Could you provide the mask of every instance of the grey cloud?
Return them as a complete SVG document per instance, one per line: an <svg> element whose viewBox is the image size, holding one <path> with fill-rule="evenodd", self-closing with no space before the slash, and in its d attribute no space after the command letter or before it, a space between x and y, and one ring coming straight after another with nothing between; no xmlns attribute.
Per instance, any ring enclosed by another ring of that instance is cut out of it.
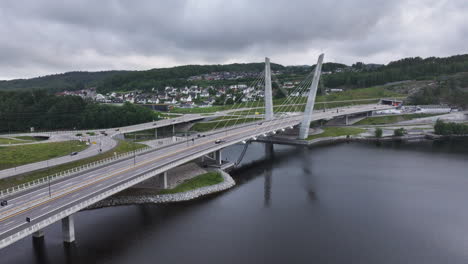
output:
<svg viewBox="0 0 468 264"><path fill-rule="evenodd" d="M265 54L284 64L311 64L322 49L330 58L348 63L358 60L378 60L382 62L421 51L439 53L441 48L447 47L447 53L460 51L462 47L447 40L439 41L436 48L427 43L424 49L415 50L409 41L417 41L423 43L425 38L432 39L427 33L421 33L420 40L412 37L411 30L420 28L433 19L440 19L440 14L430 12L411 24L404 24L407 17L413 15L418 16L419 9L410 9L416 1L404 0L343 0L339 1L311 0L288 1L282 0L249 0L221 1L214 0L138 1L83 0L79 1L16 1L8 0L0 2L0 34L4 37L0 43L0 78L29 77L39 74L78 70L114 69L118 67L133 69L169 66L187 63L220 63L236 61L259 61ZM467 29L457 16L467 14L465 0L448 1L444 3L437 1L416 0L425 9L438 4L444 9L443 14L453 16L449 21L455 29L453 33L435 32L460 41L467 38L456 34ZM435 30L444 30L444 27L435 27Z"/></svg>

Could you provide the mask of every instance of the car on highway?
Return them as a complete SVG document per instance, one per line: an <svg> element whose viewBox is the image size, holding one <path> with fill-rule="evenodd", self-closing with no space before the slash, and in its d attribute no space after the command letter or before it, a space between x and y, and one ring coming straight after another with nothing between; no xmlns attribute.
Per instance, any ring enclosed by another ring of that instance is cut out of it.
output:
<svg viewBox="0 0 468 264"><path fill-rule="evenodd" d="M2 206L4 206L8 205L8 201L6 200L4 200L0 202L1 207Z"/></svg>
<svg viewBox="0 0 468 264"><path fill-rule="evenodd" d="M29 222L27 223L31 222L31 218L30 217L26 217L26 222Z"/></svg>
<svg viewBox="0 0 468 264"><path fill-rule="evenodd" d="M77 152L73 152L69 155L72 156L77 155L79 153Z"/></svg>
<svg viewBox="0 0 468 264"><path fill-rule="evenodd" d="M219 139L215 141L215 144L219 144L225 142L224 140L219 140Z"/></svg>

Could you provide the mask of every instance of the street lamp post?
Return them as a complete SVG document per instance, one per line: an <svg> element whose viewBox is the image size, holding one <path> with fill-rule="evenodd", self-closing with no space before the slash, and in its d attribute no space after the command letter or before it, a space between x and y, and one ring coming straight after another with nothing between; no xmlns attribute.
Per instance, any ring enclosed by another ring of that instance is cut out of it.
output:
<svg viewBox="0 0 468 264"><path fill-rule="evenodd" d="M48 185L49 197L51 197L51 188L50 179L50 175L46 178L48 178ZM49 162L47 159L47 168L48 174L50 174L49 167Z"/></svg>

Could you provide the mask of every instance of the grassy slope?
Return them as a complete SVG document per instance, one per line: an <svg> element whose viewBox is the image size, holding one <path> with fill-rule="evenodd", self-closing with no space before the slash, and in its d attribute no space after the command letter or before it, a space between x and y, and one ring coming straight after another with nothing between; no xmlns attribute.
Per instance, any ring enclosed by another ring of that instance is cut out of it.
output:
<svg viewBox="0 0 468 264"><path fill-rule="evenodd" d="M17 140L12 139L8 138L0 138L0 144L18 144L27 143L31 143L31 141Z"/></svg>
<svg viewBox="0 0 468 264"><path fill-rule="evenodd" d="M409 114L405 115L399 115L383 116L369 117L359 121L353 125L375 125L388 124L395 123L403 121L410 120L418 118L422 118L426 117L435 116L439 114Z"/></svg>
<svg viewBox="0 0 468 264"><path fill-rule="evenodd" d="M134 143L123 141L119 141L118 145L113 150L91 157L77 161L69 163L64 164L50 168L47 170L42 170L20 175L12 177L5 179L0 179L0 189L4 189L30 181L44 177L63 171L86 164L113 156L115 151L118 155L119 154L131 151L142 148L147 146L142 144Z"/></svg>
<svg viewBox="0 0 468 264"><path fill-rule="evenodd" d="M311 140L319 138L328 137L333 137L349 135L356 135L362 133L366 131L365 129L349 127L324 127L324 132L319 134L309 136L306 140Z"/></svg>
<svg viewBox="0 0 468 264"><path fill-rule="evenodd" d="M0 169L4 169L26 164L50 159L66 155L74 151L79 151L84 150L87 146L85 142L73 141L67 141L65 142L54 142L50 143L36 144L16 146L0 147Z"/></svg>
<svg viewBox="0 0 468 264"><path fill-rule="evenodd" d="M317 103L324 102L366 99L390 97L403 97L406 95L387 90L383 87L372 87L368 88L354 89L339 93L333 93L329 95L323 96L317 96L316 100L317 104L314 109L322 109L324 104L319 104ZM171 112L176 113L209 113L213 112L233 109L233 105L226 105L224 106L216 106L205 108L194 108L190 109L178 108L173 109ZM306 103L307 98L303 97L301 98L294 98L286 101L285 99L274 99L274 105L286 104L295 103ZM250 103L243 103L235 105L235 108L239 108L256 106L260 107L263 106L263 102ZM327 104L327 108L347 105L352 103L335 103L333 104ZM372 103L369 101L364 101L360 103ZM358 101L353 104L359 103Z"/></svg>
<svg viewBox="0 0 468 264"><path fill-rule="evenodd" d="M189 191L192 190L207 186L209 186L217 184L223 182L223 178L219 172L207 172L209 173L202 174L195 177L189 180L188 180L172 189L163 190L159 193L164 194L170 194Z"/></svg>

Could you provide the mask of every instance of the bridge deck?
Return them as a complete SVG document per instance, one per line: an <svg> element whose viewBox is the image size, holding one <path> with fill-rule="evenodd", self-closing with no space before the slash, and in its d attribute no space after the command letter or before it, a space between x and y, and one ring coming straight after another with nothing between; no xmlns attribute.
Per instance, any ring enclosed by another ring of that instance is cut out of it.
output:
<svg viewBox="0 0 468 264"><path fill-rule="evenodd" d="M50 185L51 197L49 197L49 187L45 186L32 191L23 193L10 198L9 205L0 209L0 248L4 247L64 217L72 212L78 211L89 205L89 201L96 202L136 183L150 177L152 172L159 173L177 166L204 155L251 138L292 126L298 125L303 115L295 115L267 121L251 123L212 132L202 137L148 153L136 157L136 164L130 159L81 174ZM327 119L337 116L391 108L389 106L375 105L367 105L342 108L338 111L331 109L325 112L315 112L312 120ZM25 222L26 216L32 219L31 223ZM221 144L216 144L215 140L223 140Z"/></svg>

